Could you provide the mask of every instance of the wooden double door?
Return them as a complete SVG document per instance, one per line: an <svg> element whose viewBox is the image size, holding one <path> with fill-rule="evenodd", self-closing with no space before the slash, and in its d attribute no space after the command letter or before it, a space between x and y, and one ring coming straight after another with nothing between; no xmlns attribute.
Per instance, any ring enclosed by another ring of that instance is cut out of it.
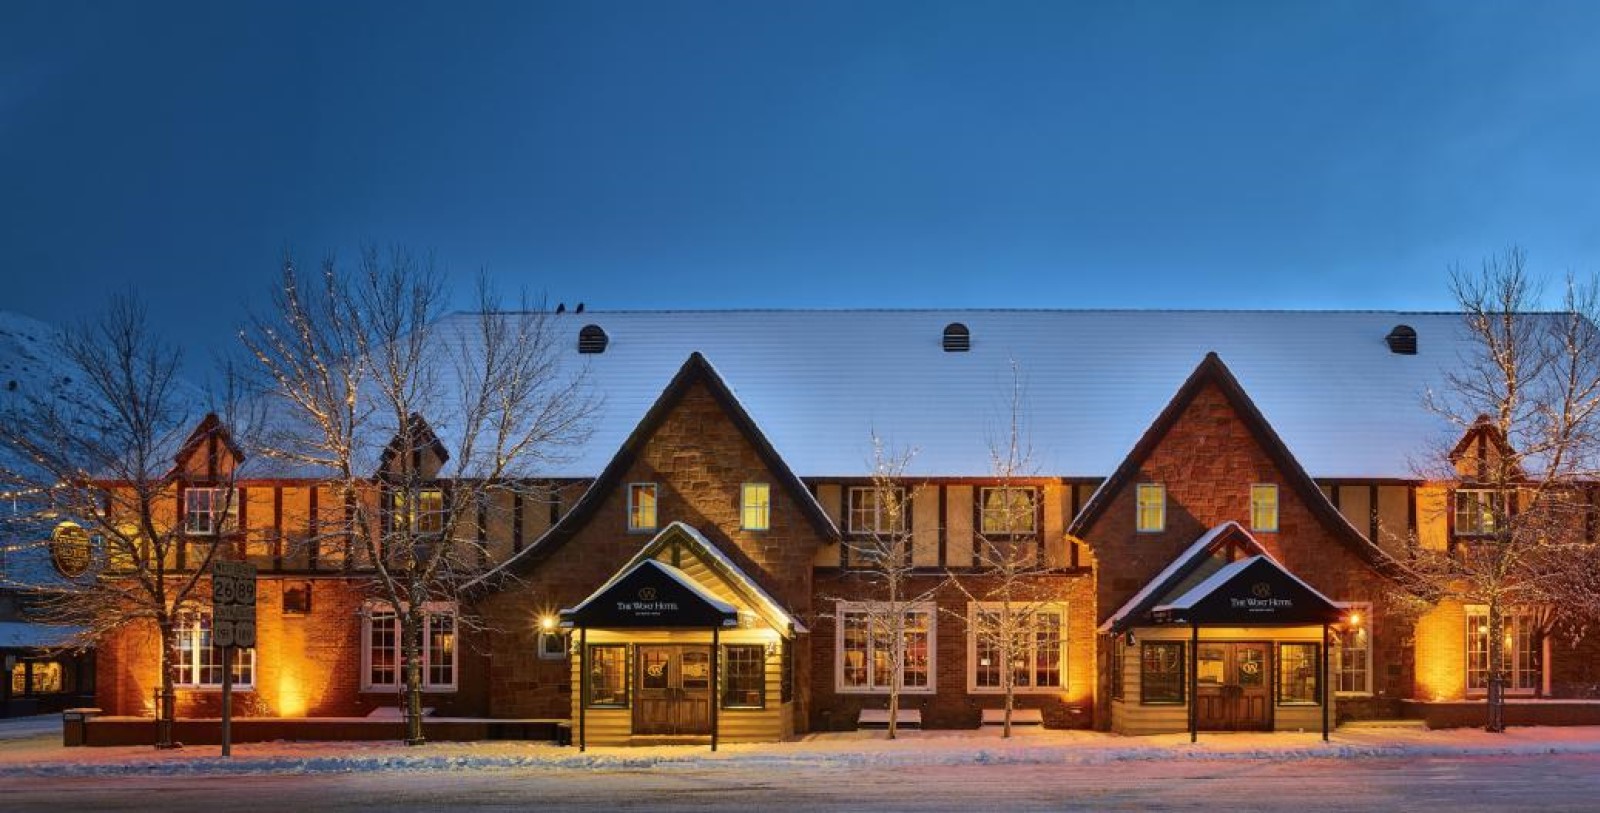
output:
<svg viewBox="0 0 1600 813"><path fill-rule="evenodd" d="M1197 727L1202 730L1232 731L1249 730L1268 730L1271 726L1270 644L1261 642L1200 642L1197 658L1198 678L1196 697Z"/></svg>
<svg viewBox="0 0 1600 813"><path fill-rule="evenodd" d="M711 647L703 645L641 645L637 647L637 669L633 729L634 735L680 736L711 734L712 671L711 666Z"/></svg>

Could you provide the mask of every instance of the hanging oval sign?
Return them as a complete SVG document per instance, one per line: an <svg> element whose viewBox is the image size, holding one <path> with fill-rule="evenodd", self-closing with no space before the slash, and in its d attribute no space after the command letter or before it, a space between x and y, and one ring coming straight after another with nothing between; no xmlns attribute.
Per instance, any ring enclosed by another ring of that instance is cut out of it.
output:
<svg viewBox="0 0 1600 813"><path fill-rule="evenodd" d="M91 550L89 534L82 527L72 523L62 523L56 528L51 537L50 550L52 564L61 575L69 579L75 579L82 576L89 570L91 562Z"/></svg>

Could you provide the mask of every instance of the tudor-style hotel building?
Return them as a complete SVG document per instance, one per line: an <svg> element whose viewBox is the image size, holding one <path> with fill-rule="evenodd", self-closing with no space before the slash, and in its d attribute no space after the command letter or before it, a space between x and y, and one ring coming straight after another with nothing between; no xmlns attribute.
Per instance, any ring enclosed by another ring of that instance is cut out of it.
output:
<svg viewBox="0 0 1600 813"><path fill-rule="evenodd" d="M886 705L887 682L900 675L903 708L924 727L974 727L999 704L1000 669L1013 669L1021 705L1053 727L1099 727L1127 733L1252 729L1309 730L1350 718L1399 715L1481 699L1486 684L1485 629L1478 608L1445 604L1414 620L1390 608L1389 556L1409 539L1437 549L1481 531L1487 497L1469 478L1424 482L1415 472L1432 449L1488 442L1455 434L1421 405L1467 347L1459 316L1409 313L1251 312L602 312L556 318L563 345L605 400L586 450L549 475L550 501L509 497L481 522L501 576L463 605L431 606L425 657L427 704L436 716L570 720L585 743L783 739L806 731L851 728ZM200 546L222 542L261 567L258 644L238 669L245 713L263 716L359 716L396 703L397 637L393 610L373 603L340 551L303 544L338 506L329 489L246 460L239 467L237 517L217 516L217 473L239 462L234 448L213 438L187 447L172 514ZM868 615L875 597L854 569L844 541L890 523L869 477L872 432L918 451L903 482L917 578L932 586L952 574L982 588L974 539L1001 535L1031 550L1044 571L1032 578L1050 599L1027 646L1006 664L968 629L993 608L948 588L907 613L902 669ZM1528 615L1509 623L1513 695L1573 698L1600 680L1598 648L1543 638ZM99 650L99 703L109 715L150 715L157 668L150 634L128 633ZM222 668L202 611L189 622L182 649L180 715L215 716ZM1013 360L1021 371L1025 425L1034 454L1029 477L1001 485L991 470L990 441L1006 429Z"/></svg>

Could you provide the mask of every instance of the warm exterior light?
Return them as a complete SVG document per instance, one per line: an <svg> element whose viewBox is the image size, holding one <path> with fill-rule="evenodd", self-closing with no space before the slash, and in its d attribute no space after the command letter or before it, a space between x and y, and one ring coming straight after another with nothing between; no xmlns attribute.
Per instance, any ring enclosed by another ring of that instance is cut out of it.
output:
<svg viewBox="0 0 1600 813"><path fill-rule="evenodd" d="M1351 612L1348 618L1348 624L1353 628L1359 628L1362 623L1362 615L1358 612Z"/></svg>
<svg viewBox="0 0 1600 813"><path fill-rule="evenodd" d="M303 688L296 676L286 672L279 677L279 696L278 703L279 717L305 717L307 710L307 702Z"/></svg>
<svg viewBox="0 0 1600 813"><path fill-rule="evenodd" d="M539 623L541 630L548 632L554 630L556 626L556 620L552 616L546 615L541 617Z"/></svg>

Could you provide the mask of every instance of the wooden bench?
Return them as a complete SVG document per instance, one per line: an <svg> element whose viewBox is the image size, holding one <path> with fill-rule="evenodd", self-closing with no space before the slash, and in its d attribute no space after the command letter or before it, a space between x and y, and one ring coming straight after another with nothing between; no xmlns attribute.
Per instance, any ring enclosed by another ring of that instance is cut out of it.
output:
<svg viewBox="0 0 1600 813"><path fill-rule="evenodd" d="M857 724L858 729L887 729L889 721L889 713L887 709L862 709L859 714ZM922 723L920 710L903 708L898 711L897 718L897 728L920 729Z"/></svg>
<svg viewBox="0 0 1600 813"><path fill-rule="evenodd" d="M1012 726L1043 726L1044 722L1041 709L1015 708L1012 711ZM982 711L981 726L1004 726L1005 709L984 709Z"/></svg>

